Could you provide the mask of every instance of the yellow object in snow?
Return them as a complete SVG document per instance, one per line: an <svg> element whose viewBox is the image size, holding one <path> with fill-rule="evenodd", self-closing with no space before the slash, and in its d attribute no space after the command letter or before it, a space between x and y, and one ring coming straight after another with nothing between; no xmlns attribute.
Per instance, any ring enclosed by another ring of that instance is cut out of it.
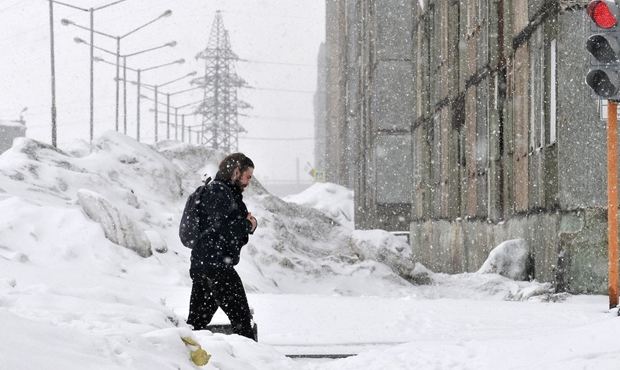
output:
<svg viewBox="0 0 620 370"><path fill-rule="evenodd" d="M211 355L200 346L200 344L190 337L181 337L182 341L187 345L190 350L190 357L193 363L199 366L203 366L207 364L211 356Z"/></svg>

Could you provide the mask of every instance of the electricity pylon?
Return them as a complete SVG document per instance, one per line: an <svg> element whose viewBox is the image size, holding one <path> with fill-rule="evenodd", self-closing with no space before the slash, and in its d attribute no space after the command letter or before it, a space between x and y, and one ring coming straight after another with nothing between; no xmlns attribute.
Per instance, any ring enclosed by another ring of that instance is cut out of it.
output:
<svg viewBox="0 0 620 370"><path fill-rule="evenodd" d="M192 82L204 88L203 102L197 107L196 112L202 115L201 144L214 149L222 150L229 153L238 150L238 133L246 131L239 125L238 118L240 110L251 108L249 104L239 99L237 89L248 85L245 81L236 74L235 63L239 58L231 49L228 32L224 27L221 12L217 11L211 30L206 48L195 57L205 60L205 75L196 79Z"/></svg>

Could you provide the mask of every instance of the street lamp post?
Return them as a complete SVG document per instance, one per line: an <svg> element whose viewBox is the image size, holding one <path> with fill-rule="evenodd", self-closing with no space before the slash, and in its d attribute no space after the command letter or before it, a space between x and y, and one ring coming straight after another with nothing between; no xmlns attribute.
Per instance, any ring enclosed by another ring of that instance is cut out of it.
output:
<svg viewBox="0 0 620 370"><path fill-rule="evenodd" d="M121 79L117 77L116 82L117 86L122 79L123 83L123 133L127 135L127 88L126 84L127 80L127 69L137 72L138 70L127 67L127 58L167 47L173 47L177 45L176 41L172 41L161 45L141 50L136 52L119 55L122 59L123 78ZM99 62L104 62L104 63L116 66L116 64L105 60L99 57L94 57L94 61ZM106 49L94 46L94 48L109 54L116 56L116 53ZM77 37L73 39L77 43L88 44L87 42Z"/></svg>
<svg viewBox="0 0 620 370"><path fill-rule="evenodd" d="M166 137L169 141L170 137L170 93L168 93L166 94L167 100L167 104L166 102L167 107L166 114L166 132L167 136Z"/></svg>
<svg viewBox="0 0 620 370"><path fill-rule="evenodd" d="M92 146L92 144L94 133L94 30L94 8L89 8L90 16L90 26L91 30L90 35L90 90L90 121L90 142Z"/></svg>
<svg viewBox="0 0 620 370"><path fill-rule="evenodd" d="M56 97L55 74L55 59L54 46L53 7L53 0L49 0L50 29L50 36L51 64L51 106L52 142L52 146L57 148L57 125L56 120L57 116L56 107Z"/></svg>
<svg viewBox="0 0 620 370"><path fill-rule="evenodd" d="M181 117L182 121L181 126L181 141L185 143L185 116L188 114L182 114ZM180 109L192 106L204 102L204 100L199 100L194 102L188 103L178 107L176 108ZM188 137L191 144L191 132L188 132ZM191 130L191 127L188 127L189 130ZM197 113L193 113L194 116Z"/></svg>
<svg viewBox="0 0 620 370"><path fill-rule="evenodd" d="M185 108L202 103L203 103L203 99L202 99L178 106L170 106L170 108L174 109L174 117L175 135L175 139L178 139L178 125L179 111ZM154 109L149 109L157 115L159 113L166 114L168 111L160 111L157 107L157 105L164 105L168 110L168 104L159 102L154 99L147 97L149 96L142 95L142 98L156 102L156 105ZM198 113L192 113L190 114L184 113L180 115L181 117L181 139L183 143L185 139L185 116L190 115L195 115ZM168 121L157 121L156 124L163 123L170 124L168 119ZM174 92L169 95L174 95Z"/></svg>
<svg viewBox="0 0 620 370"><path fill-rule="evenodd" d="M158 92L159 86L155 84L154 95L154 142L157 143L158 139Z"/></svg>
<svg viewBox="0 0 620 370"><path fill-rule="evenodd" d="M137 98L138 104L138 109L139 110L140 105L141 93L141 83L140 76L141 72L147 71L160 68L166 66L173 64L181 64L185 62L185 59L180 59L173 62L159 65L143 69L138 69L138 79L137 84L138 94ZM155 141L157 141L157 121L155 121ZM140 115L138 110L138 121L137 126L139 131L140 121ZM178 80L171 81L170 83L177 81ZM138 136L138 141L140 141ZM154 98L157 99L157 96Z"/></svg>
<svg viewBox="0 0 620 370"><path fill-rule="evenodd" d="M158 108L159 100L158 102L159 89L166 86L179 81L188 77L195 76L198 72L194 71L174 79L160 84L155 85L143 84L142 85L150 89L154 90L154 99L153 99L155 103L154 108L154 124L155 142L159 141L158 140L158 115L159 111ZM167 139L170 139L170 97L182 92L199 89L197 88L192 88L187 90L183 90L179 92L171 93L166 93L166 105L167 109L166 111L167 133Z"/></svg>
<svg viewBox="0 0 620 370"><path fill-rule="evenodd" d="M85 12L88 12L90 17L90 35L91 45L95 44L94 43L94 12L123 2L127 0L117 0L95 8L92 7L87 9L56 0L50 0L50 19L53 23L53 3ZM92 144L93 137L94 115L94 65L93 61L94 51L92 45L91 47L90 54L91 55L90 68L90 143ZM56 113L55 102L55 73L54 58L53 25L52 23L51 28L52 77L52 110L53 140L54 142L56 133L55 130Z"/></svg>
<svg viewBox="0 0 620 370"><path fill-rule="evenodd" d="M140 103L142 95L141 94L141 89L143 85L153 88L154 87L147 84L143 84L141 81L141 76L143 72L145 72L176 64L181 64L185 63L185 59L179 59L174 61L146 68L138 69L126 68L137 72L137 81L128 81L131 83L137 85L137 133L136 137L139 142L140 140ZM125 84L127 81L127 79L123 79ZM173 82L177 80L171 81ZM195 74L195 72L192 73Z"/></svg>
<svg viewBox="0 0 620 370"><path fill-rule="evenodd" d="M177 133L178 128L177 121L178 119L177 114L178 116L177 110L185 106L178 107L172 107L170 104L170 98L173 96L192 91L202 89L201 87L194 87L166 94L167 98L167 104L166 102L167 110L167 139L170 139L170 108L175 108L175 139L179 138L178 137L178 131ZM196 74L196 72L191 73L186 76L191 76ZM192 104L187 104L187 106Z"/></svg>
<svg viewBox="0 0 620 370"><path fill-rule="evenodd" d="M182 123L181 132L181 141L184 142L185 136L185 114L182 114L181 118L182 118L181 125Z"/></svg>
<svg viewBox="0 0 620 370"><path fill-rule="evenodd" d="M138 68L137 73L137 108L136 135L136 139L139 143L140 141L140 109L141 101L140 97L141 93L141 76L142 70Z"/></svg>
<svg viewBox="0 0 620 370"><path fill-rule="evenodd" d="M121 35L113 35L103 32L94 29L91 21L91 28L82 26L68 19L62 19L61 23L66 26L71 25L91 32L91 39L90 44L91 48L91 64L94 60L93 49L97 48L94 44L93 35L94 33L116 40L116 53L110 53L116 56L116 95L115 118L115 128L117 132L119 129L119 94L120 86L119 88L120 68L120 60L122 56L120 52L121 48L121 40L129 36L162 18L172 15L172 10L167 10L159 16Z"/></svg>
<svg viewBox="0 0 620 370"><path fill-rule="evenodd" d="M126 82L127 76L127 69L126 56L123 56L123 134L127 136L127 86Z"/></svg>
<svg viewBox="0 0 620 370"><path fill-rule="evenodd" d="M174 139L177 140L178 140L178 108L175 108L175 122L174 129L175 127L174 133L175 131Z"/></svg>

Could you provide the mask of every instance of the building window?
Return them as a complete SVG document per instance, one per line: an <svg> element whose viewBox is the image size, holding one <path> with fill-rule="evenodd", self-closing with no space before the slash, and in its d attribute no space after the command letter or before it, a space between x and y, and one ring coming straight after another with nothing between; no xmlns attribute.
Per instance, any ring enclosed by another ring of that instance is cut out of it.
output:
<svg viewBox="0 0 620 370"><path fill-rule="evenodd" d="M557 79L556 75L557 51L557 46L556 39L552 39L550 46L550 92L549 103L550 107L549 116L549 129L548 144L554 144L557 140L557 120L556 116L557 108Z"/></svg>
<svg viewBox="0 0 620 370"><path fill-rule="evenodd" d="M539 137L538 148L542 147L546 144L547 124L545 112L546 111L545 100L545 60L545 53L544 49L540 52L539 65L539 103L540 115L539 119L540 133Z"/></svg>
<svg viewBox="0 0 620 370"><path fill-rule="evenodd" d="M380 204L411 203L413 195L413 186L411 180L413 176L413 169L411 163L412 149L411 151L412 139L410 134L402 135L380 135L376 137L374 150L376 169L376 201Z"/></svg>
<svg viewBox="0 0 620 370"><path fill-rule="evenodd" d="M529 100L530 104L529 121L529 151L532 152L541 147L541 138L544 133L544 96L543 92L544 82L544 45L541 40L542 34L540 28L536 33L536 47L532 46L530 50L530 65L529 88Z"/></svg>

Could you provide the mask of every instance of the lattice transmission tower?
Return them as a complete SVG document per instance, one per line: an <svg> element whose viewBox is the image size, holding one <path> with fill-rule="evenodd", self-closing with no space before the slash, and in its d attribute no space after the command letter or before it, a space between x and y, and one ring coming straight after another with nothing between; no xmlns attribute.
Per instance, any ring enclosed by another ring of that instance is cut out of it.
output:
<svg viewBox="0 0 620 370"><path fill-rule="evenodd" d="M238 117L241 110L252 108L251 106L238 98L238 89L247 86L247 82L237 75L235 65L240 58L232 51L228 32L224 27L221 11L217 11L210 33L207 47L195 57L205 60L205 76L195 79L193 83L204 88L203 102L197 108L196 113L202 115L201 144L214 149L219 149L229 153L238 150L238 141L239 133L246 131L239 123Z"/></svg>

